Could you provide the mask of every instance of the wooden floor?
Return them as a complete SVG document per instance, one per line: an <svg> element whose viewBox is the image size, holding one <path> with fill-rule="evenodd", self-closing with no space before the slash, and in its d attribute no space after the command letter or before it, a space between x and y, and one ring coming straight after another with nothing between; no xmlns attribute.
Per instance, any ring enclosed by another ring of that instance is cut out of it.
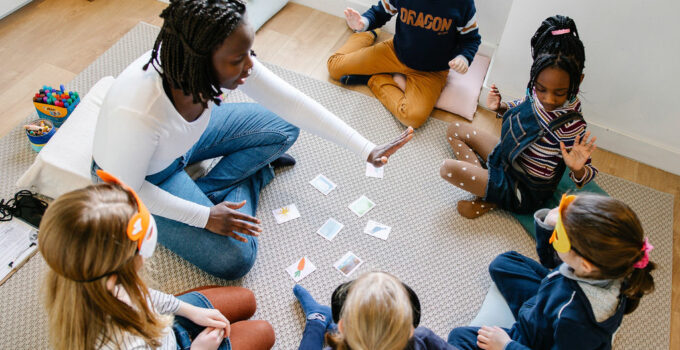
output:
<svg viewBox="0 0 680 350"><path fill-rule="evenodd" d="M0 21L0 62L4 63L0 75L0 106L4 106L5 112L0 115L0 136L4 135L32 111L31 96L37 88L43 85L56 85L69 81L140 21L158 25L163 24L158 15L166 4L153 0L35 0L23 8ZM296 4L290 4L262 27L256 36L254 48L260 59L321 80L330 81L326 69L326 58L344 42L351 33L342 19ZM680 247L680 177L603 150L597 150L593 156L593 163L602 171L674 195L674 254L671 338L671 349L680 349ZM473 124L498 132L501 126L491 113L480 108ZM447 121L464 119L436 110L435 117ZM366 86L352 88L371 95ZM383 34L380 39L388 37Z"/></svg>

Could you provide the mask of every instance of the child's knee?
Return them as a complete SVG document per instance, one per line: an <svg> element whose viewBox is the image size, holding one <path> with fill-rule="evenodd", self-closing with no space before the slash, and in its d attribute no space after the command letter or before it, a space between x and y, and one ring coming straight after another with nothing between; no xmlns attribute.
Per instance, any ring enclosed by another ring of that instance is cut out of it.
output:
<svg viewBox="0 0 680 350"><path fill-rule="evenodd" d="M400 120L406 127L410 126L416 129L423 125L427 120L432 112L432 108L429 109L424 106L418 105L412 103L408 104L404 103L399 107Z"/></svg>
<svg viewBox="0 0 680 350"><path fill-rule="evenodd" d="M508 266L514 265L519 260L521 260L519 252L514 251L509 251L499 255L490 263L489 268L489 273L493 281L496 276L504 271L508 271Z"/></svg>
<svg viewBox="0 0 680 350"><path fill-rule="evenodd" d="M440 176L444 179L448 181L453 181L460 177L462 171L462 167L466 165L466 164L462 162L457 160L448 159L443 161L442 165L440 167Z"/></svg>
<svg viewBox="0 0 680 350"><path fill-rule="evenodd" d="M449 140L450 141L455 138L455 139L464 140L469 139L471 135L474 131L467 123L463 122L451 122L447 128L447 132L446 133Z"/></svg>
<svg viewBox="0 0 680 350"><path fill-rule="evenodd" d="M327 67L330 77L335 80L339 80L344 74L342 67L343 68L340 62L343 54L335 53L328 58L327 63Z"/></svg>

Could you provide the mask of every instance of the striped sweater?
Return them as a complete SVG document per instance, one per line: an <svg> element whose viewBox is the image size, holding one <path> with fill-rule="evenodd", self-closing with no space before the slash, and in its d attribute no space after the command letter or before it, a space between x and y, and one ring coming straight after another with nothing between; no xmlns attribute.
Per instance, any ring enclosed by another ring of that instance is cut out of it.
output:
<svg viewBox="0 0 680 350"><path fill-rule="evenodd" d="M111 336L112 340L108 343L103 345L100 349L105 350L112 350L116 349L127 350L133 350L152 349L149 345L145 343L144 339L140 337L127 332L123 332L119 330L115 330ZM153 289L149 289L149 294L150 298L149 303L154 311L163 315L175 314L179 309L181 301L172 295L163 293ZM161 341L162 345L155 350L177 350L177 345L176 338L171 326L169 326L164 329ZM129 299L125 290L117 286L116 293L117 297L122 301L130 304Z"/></svg>
<svg viewBox="0 0 680 350"><path fill-rule="evenodd" d="M577 98L560 108L550 112L546 111L541 105L538 99L534 96L532 106L541 124L546 131L545 136L533 143L519 156L518 161L521 167L532 177L543 180L549 180L553 178L557 167L563 160L559 142L564 142L566 149L570 152L577 136L584 137L587 125L585 121L579 120L567 123L552 133L548 128L550 122L559 116L571 111L581 112L581 104L579 99ZM577 179L572 171L569 176L577 186L581 187L590 182L596 175L598 171L591 163L590 157L584 165L585 173L581 179ZM509 109L517 106L526 100L525 98L506 103Z"/></svg>

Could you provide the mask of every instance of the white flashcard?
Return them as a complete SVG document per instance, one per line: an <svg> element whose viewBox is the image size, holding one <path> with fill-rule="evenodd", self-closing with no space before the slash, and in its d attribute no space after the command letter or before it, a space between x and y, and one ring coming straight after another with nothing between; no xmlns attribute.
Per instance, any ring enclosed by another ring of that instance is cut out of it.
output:
<svg viewBox="0 0 680 350"><path fill-rule="evenodd" d="M343 275L348 276L354 272L363 262L360 258L350 251L341 258L334 264L334 267L340 271Z"/></svg>
<svg viewBox="0 0 680 350"><path fill-rule="evenodd" d="M295 204L291 204L272 211L277 223L281 224L286 222L300 217L300 214Z"/></svg>
<svg viewBox="0 0 680 350"><path fill-rule="evenodd" d="M325 238L330 241L335 237L344 226L343 224L332 218L329 218L322 227L317 230L317 233Z"/></svg>
<svg viewBox="0 0 680 350"><path fill-rule="evenodd" d="M348 206L352 212L361 217L373 208L376 204L369 199L363 194L361 197L353 202Z"/></svg>
<svg viewBox="0 0 680 350"><path fill-rule="evenodd" d="M310 182L311 185L325 195L328 195L331 191L337 187L338 186L329 179L323 175L319 174L312 180Z"/></svg>
<svg viewBox="0 0 680 350"><path fill-rule="evenodd" d="M288 267L286 270L294 281L298 282L317 269L315 266L306 256L303 257L295 263Z"/></svg>
<svg viewBox="0 0 680 350"><path fill-rule="evenodd" d="M367 177L380 178L382 179L384 175L384 166L380 167L375 167L370 163L366 163L366 175Z"/></svg>
<svg viewBox="0 0 680 350"><path fill-rule="evenodd" d="M372 220L369 220L364 230L364 233L379 238L386 241L391 231L391 227L384 225Z"/></svg>

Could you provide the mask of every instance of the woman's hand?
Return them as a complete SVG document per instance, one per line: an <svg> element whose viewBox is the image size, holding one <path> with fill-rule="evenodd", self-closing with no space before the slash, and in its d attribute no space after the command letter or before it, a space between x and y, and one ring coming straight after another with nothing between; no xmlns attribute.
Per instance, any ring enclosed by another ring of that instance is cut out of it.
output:
<svg viewBox="0 0 680 350"><path fill-rule="evenodd" d="M501 95L498 88L497 88L495 84L492 84L489 92L487 96L487 108L490 110L498 113L501 106Z"/></svg>
<svg viewBox="0 0 680 350"><path fill-rule="evenodd" d="M218 234L230 237L242 242L247 242L247 239L239 235L236 231L245 235L258 236L263 231L260 227L253 224L261 224L260 220L249 215L241 213L236 210L244 206L246 202L245 200L239 203L223 202L216 205L211 208L209 218L205 228L210 231Z"/></svg>
<svg viewBox="0 0 680 350"><path fill-rule="evenodd" d="M593 137L589 142L588 139L590 136L590 132L588 131L581 140L580 134L577 136L570 152L567 151L563 142L560 142L560 146L563 158L565 163L577 178L582 178L585 164L590 157L592 153L596 148L595 142L597 137Z"/></svg>
<svg viewBox="0 0 680 350"><path fill-rule="evenodd" d="M363 31L364 27L364 24L361 19L361 14L355 10L349 7L344 10L344 15L345 13L347 23L350 28L355 31Z"/></svg>
<svg viewBox="0 0 680 350"><path fill-rule="evenodd" d="M496 326L492 327L484 326L478 330L477 345L479 348L487 350L503 350L506 344L512 340L509 336L504 330Z"/></svg>
<svg viewBox="0 0 680 350"><path fill-rule="evenodd" d="M193 350L216 350L220 346L222 342L225 337L225 333L224 329L219 328L207 327L192 341L190 349Z"/></svg>
<svg viewBox="0 0 680 350"><path fill-rule="evenodd" d="M380 167L387 163L389 157L393 154L413 138L413 127L408 127L405 131L394 140L387 144L376 146L371 152L368 157L367 162L371 163L374 167Z"/></svg>

